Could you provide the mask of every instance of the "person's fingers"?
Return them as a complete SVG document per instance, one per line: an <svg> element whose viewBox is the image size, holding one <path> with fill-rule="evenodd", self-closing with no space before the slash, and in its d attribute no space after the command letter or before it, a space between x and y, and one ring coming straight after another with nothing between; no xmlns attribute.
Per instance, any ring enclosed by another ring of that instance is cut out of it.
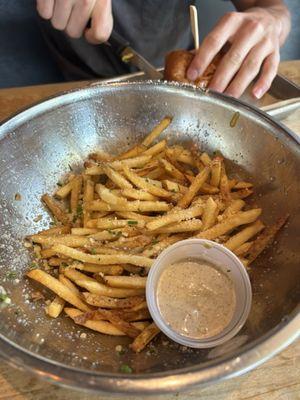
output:
<svg viewBox="0 0 300 400"><path fill-rule="evenodd" d="M113 21L111 5L111 0L96 0L92 14L91 27L85 31L85 36L87 41L93 44L99 44L107 41L110 37L113 26Z"/></svg>
<svg viewBox="0 0 300 400"><path fill-rule="evenodd" d="M45 19L51 19L53 14L54 4L54 0L37 0L37 10L40 16Z"/></svg>
<svg viewBox="0 0 300 400"><path fill-rule="evenodd" d="M278 50L269 55L264 62L260 76L253 88L252 92L255 97L259 99L260 98L266 93L271 86L272 82L274 79L277 73L280 60L280 55Z"/></svg>
<svg viewBox="0 0 300 400"><path fill-rule="evenodd" d="M232 79L241 67L250 50L263 38L264 32L262 25L256 21L248 21L245 25L238 30L234 36L233 42L229 50L223 57L216 70L208 88L221 92L224 91ZM251 61L246 62L252 64L252 58Z"/></svg>
<svg viewBox="0 0 300 400"><path fill-rule="evenodd" d="M73 38L77 38L81 37L86 27L91 15L93 8L95 4L95 0L83 0L81 1L77 1L74 6L70 17L66 26L65 31L68 35Z"/></svg>
<svg viewBox="0 0 300 400"><path fill-rule="evenodd" d="M225 93L234 97L240 97L245 90L253 79L257 76L261 68L263 62L266 58L272 52L272 48L268 42L269 41L263 41L257 45L250 51L248 55L245 59L240 69L234 78L229 85L225 92Z"/></svg>
<svg viewBox="0 0 300 400"><path fill-rule="evenodd" d="M66 27L71 14L74 3L74 0L56 0L55 3L54 8L53 15L51 19L52 26L56 29L60 30L64 30Z"/></svg>
<svg viewBox="0 0 300 400"><path fill-rule="evenodd" d="M228 40L237 30L242 22L240 14L235 12L227 14L223 16L212 31L207 35L196 54L187 72L187 78L193 81L202 74L211 62L215 56L221 49Z"/></svg>

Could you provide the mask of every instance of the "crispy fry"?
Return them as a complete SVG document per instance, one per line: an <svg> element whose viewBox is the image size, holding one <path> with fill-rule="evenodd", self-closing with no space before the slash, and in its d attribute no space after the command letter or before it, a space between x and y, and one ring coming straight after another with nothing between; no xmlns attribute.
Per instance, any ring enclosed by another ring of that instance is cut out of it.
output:
<svg viewBox="0 0 300 400"><path fill-rule="evenodd" d="M195 162L192 155L190 151L180 146L174 146L174 147L166 149L166 154L167 156L180 162L191 166L193 167L195 166Z"/></svg>
<svg viewBox="0 0 300 400"><path fill-rule="evenodd" d="M137 157L125 159L126 160L118 160L114 161L109 164L114 170L122 171L125 165L129 168L138 168L142 167L150 161L152 157L151 155L146 155L144 152L144 154Z"/></svg>
<svg viewBox="0 0 300 400"><path fill-rule="evenodd" d="M88 311L91 309L87 305L83 303L79 297L71 290L63 284L57 279L43 271L38 269L35 269L27 272L27 276L32 279L42 284L51 290L57 295L69 303L83 311Z"/></svg>
<svg viewBox="0 0 300 400"><path fill-rule="evenodd" d="M224 220L226 218L230 217L237 212L243 210L241 209L245 206L245 202L244 201L240 199L235 199L237 200L232 200L224 211L222 215L222 220Z"/></svg>
<svg viewBox="0 0 300 400"><path fill-rule="evenodd" d="M67 215L56 201L51 197L47 194L44 194L41 199L46 205L50 211L57 220L61 222L65 225L67 225L69 224L69 220Z"/></svg>
<svg viewBox="0 0 300 400"><path fill-rule="evenodd" d="M152 233L158 234L156 233L168 233L170 234L175 233L190 232L197 231L201 230L203 224L201 220L199 219L193 219L195 218L186 221L183 221L165 226L156 230Z"/></svg>
<svg viewBox="0 0 300 400"><path fill-rule="evenodd" d="M237 190L239 189L243 189L252 188L253 186L253 184L249 182L241 181L239 182L238 182L234 185L233 189Z"/></svg>
<svg viewBox="0 0 300 400"><path fill-rule="evenodd" d="M152 260L146 257L142 256L130 255L126 254L118 255L93 255L87 254L64 245L57 245L52 248L58 253L73 259L80 261L99 265L116 264L131 264L144 267L150 268L153 262Z"/></svg>
<svg viewBox="0 0 300 400"><path fill-rule="evenodd" d="M145 221L142 221L126 219L116 219L102 218L104 219L99 219L97 223L97 228L100 229L113 229L120 228L128 226L133 226L141 228L145 226Z"/></svg>
<svg viewBox="0 0 300 400"><path fill-rule="evenodd" d="M214 186L215 187L219 187L220 183L221 175L222 159L219 157L217 157L213 159L211 165L211 174L210 185Z"/></svg>
<svg viewBox="0 0 300 400"><path fill-rule="evenodd" d="M95 161L99 161L101 162L106 161L110 161L111 159L111 155L106 152L102 150L98 150L97 152L90 153L88 156L88 158L93 160Z"/></svg>
<svg viewBox="0 0 300 400"><path fill-rule="evenodd" d="M144 151L143 154L146 155L154 156L160 153L165 149L167 143L168 142L164 139L151 147Z"/></svg>
<svg viewBox="0 0 300 400"><path fill-rule="evenodd" d="M95 185L93 181L86 176L88 175L84 175L84 181L83 200L83 226L86 227L88 222L89 221L91 217L91 213L85 208L85 204L89 202L94 200L94 187Z"/></svg>
<svg viewBox="0 0 300 400"><path fill-rule="evenodd" d="M96 273L101 273L105 275L121 275L123 272L123 267L118 265L98 265L87 263L76 263L76 262L72 264L68 267L74 268L73 267L79 270L87 272Z"/></svg>
<svg viewBox="0 0 300 400"><path fill-rule="evenodd" d="M155 257L167 247L170 245L186 238L186 237L181 234L177 234L179 235L173 235L159 241L155 240L148 248L144 250L142 254L147 257Z"/></svg>
<svg viewBox="0 0 300 400"><path fill-rule="evenodd" d="M99 230L94 228L72 228L71 230L71 234L77 236L85 236L93 234L99 232ZM98 222L98 219L97 220Z"/></svg>
<svg viewBox="0 0 300 400"><path fill-rule="evenodd" d="M74 247L81 247L86 245L91 244L91 240L87 237L83 236L79 236L66 234L67 235L60 235L52 236L34 235L31 237L33 242L41 244L45 246L52 246L58 244L63 244L67 246Z"/></svg>
<svg viewBox="0 0 300 400"><path fill-rule="evenodd" d="M261 213L261 209L254 209L247 211L243 212L239 212L235 214L230 218L227 219L223 222L219 223L211 228L196 235L197 238L201 238L211 240L218 238L220 236L225 234L231 230L241 225L251 223L257 219Z"/></svg>
<svg viewBox="0 0 300 400"><path fill-rule="evenodd" d="M127 178L137 187L155 196L160 197L167 197L167 198L171 196L171 194L164 189L163 189L152 184L149 180L150 179L140 177L126 166L124 166L124 172Z"/></svg>
<svg viewBox="0 0 300 400"><path fill-rule="evenodd" d="M60 315L64 308L65 304L65 300L58 296L56 296L52 302L48 305L45 307L45 311L48 316L53 318L57 318Z"/></svg>
<svg viewBox="0 0 300 400"><path fill-rule="evenodd" d="M67 197L71 192L73 187L73 183L71 178L68 183L59 188L55 193L55 197L57 197L59 199L63 199Z"/></svg>
<svg viewBox="0 0 300 400"><path fill-rule="evenodd" d="M59 226L47 229L43 231L38 232L38 235L49 236L63 234L70 233L71 229L69 225L62 225L64 226ZM27 237L30 239L32 236L32 235Z"/></svg>
<svg viewBox="0 0 300 400"><path fill-rule="evenodd" d="M236 250L239 247L262 230L264 226L262 222L258 220L245 228L241 231L233 236L226 242L224 244L225 247L232 251Z"/></svg>
<svg viewBox="0 0 300 400"><path fill-rule="evenodd" d="M186 178L184 174L170 162L167 160L163 158L159 160L161 164L167 173L176 179L181 182L186 182Z"/></svg>
<svg viewBox="0 0 300 400"><path fill-rule="evenodd" d="M82 182L82 177L80 176L78 176L72 180L72 188L70 202L70 208L72 213L75 214L77 213L79 202L79 197L81 192Z"/></svg>
<svg viewBox="0 0 300 400"><path fill-rule="evenodd" d="M159 328L154 324L156 323L152 323L136 337L132 344L130 346L133 351L137 353L143 350L150 341L160 332Z"/></svg>
<svg viewBox="0 0 300 400"><path fill-rule="evenodd" d="M225 204L229 204L232 198L230 191L230 189L228 179L225 168L224 163L222 163L221 168L220 187L221 198L222 198L225 203Z"/></svg>
<svg viewBox="0 0 300 400"><path fill-rule="evenodd" d="M253 242L249 241L251 242L246 242L244 243L233 251L237 256L241 257L246 255L251 247L253 243Z"/></svg>
<svg viewBox="0 0 300 400"><path fill-rule="evenodd" d="M122 189L131 188L133 187L130 182L126 179L118 172L116 171L112 168L107 165L103 165L103 170L108 177L119 187Z"/></svg>
<svg viewBox="0 0 300 400"><path fill-rule="evenodd" d="M253 195L253 190L246 188L245 189L241 189L231 193L231 198L234 199L243 199L250 196L252 193Z"/></svg>
<svg viewBox="0 0 300 400"><path fill-rule="evenodd" d="M125 334L109 322L107 321L99 321L87 320L87 321L79 325L82 325L92 330L105 334L117 336L124 336ZM79 310L75 308L71 308L65 307L64 310L67 315L75 321L75 317L76 318L84 314Z"/></svg>
<svg viewBox="0 0 300 400"><path fill-rule="evenodd" d="M148 134L144 140L143 139L142 145L149 147L160 134L168 127L172 120L172 117L167 116L151 131L149 135Z"/></svg>
<svg viewBox="0 0 300 400"><path fill-rule="evenodd" d="M218 212L218 206L216 202L210 197L209 197L206 202L202 218L203 224L201 230L204 231L210 228L214 225L217 218Z"/></svg>
<svg viewBox="0 0 300 400"><path fill-rule="evenodd" d="M134 201L128 201L123 205L116 205L108 204L102 201L96 200L91 202L86 205L88 210L101 211L122 211L146 212L157 211L155 212L167 211L171 208L169 204L165 202L161 201L142 201L138 200Z"/></svg>
<svg viewBox="0 0 300 400"><path fill-rule="evenodd" d="M94 294L87 292L83 292L82 294L86 302L87 303L93 306L104 308L117 309L124 309L122 308L128 309L138 305L144 302L145 298L144 296L134 296L126 298L114 298L106 296L102 296Z"/></svg>
<svg viewBox="0 0 300 400"><path fill-rule="evenodd" d="M273 225L266 227L262 234L257 237L253 243L248 253L248 256L249 264L253 262L273 241L278 231L284 226L287 221L289 217L288 213L284 216L279 218L278 219Z"/></svg>
<svg viewBox="0 0 300 400"><path fill-rule="evenodd" d="M40 257L44 259L52 257L57 255L53 250L49 248L50 249L41 249L40 254L42 256Z"/></svg>
<svg viewBox="0 0 300 400"><path fill-rule="evenodd" d="M189 206L193 199L196 195L203 184L204 184L208 177L210 172L210 167L205 167L195 178L188 190L182 197L178 203L178 207L185 208Z"/></svg>
<svg viewBox="0 0 300 400"><path fill-rule="evenodd" d="M116 214L120 217L127 219L138 220L149 221L153 220L154 217L149 216L141 214L140 214L133 212L116 212Z"/></svg>
<svg viewBox="0 0 300 400"><path fill-rule="evenodd" d="M172 210L167 214L163 216L159 217L153 221L147 223L146 225L147 229L152 230L150 231L155 230L164 226L172 223L190 219L197 217L201 215L203 211L203 207L198 205L194 206L193 206L188 209L184 210L180 209Z"/></svg>
<svg viewBox="0 0 300 400"><path fill-rule="evenodd" d="M135 146L131 148L122 154L115 158L117 160L124 160L130 158L136 157L143 152L146 148L144 145L135 145Z"/></svg>
<svg viewBox="0 0 300 400"><path fill-rule="evenodd" d="M200 158L201 162L205 165L203 166L210 166L212 162L211 157L210 159L209 155L205 152L201 154Z"/></svg>
<svg viewBox="0 0 300 400"><path fill-rule="evenodd" d="M122 196L132 199L149 201L153 201L157 200L157 197L143 190L137 189L132 189L123 189L121 192Z"/></svg>
<svg viewBox="0 0 300 400"><path fill-rule="evenodd" d="M147 278L146 277L134 276L110 276L106 275L104 279L107 284L112 287L123 288L134 288L132 289L139 288L145 288L146 286L146 282Z"/></svg>
<svg viewBox="0 0 300 400"><path fill-rule="evenodd" d="M109 287L86 275L74 269L70 269L66 268L64 271L65 276L76 283L77 285L86 289L92 293L103 296L107 296L111 297L122 298L140 295L144 294L144 289L125 289L115 288Z"/></svg>
<svg viewBox="0 0 300 400"><path fill-rule="evenodd" d="M79 296L81 295L81 294L77 287L66 277L62 274L60 272L59 277L59 281L67 287L74 293Z"/></svg>

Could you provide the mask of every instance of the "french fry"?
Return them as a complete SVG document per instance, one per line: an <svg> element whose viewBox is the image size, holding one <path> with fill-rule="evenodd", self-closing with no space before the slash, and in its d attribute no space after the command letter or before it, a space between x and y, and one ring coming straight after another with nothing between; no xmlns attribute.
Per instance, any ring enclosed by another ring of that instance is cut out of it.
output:
<svg viewBox="0 0 300 400"><path fill-rule="evenodd" d="M40 254L42 259L45 259L50 258L57 255L53 250L49 248L50 249L41 249Z"/></svg>
<svg viewBox="0 0 300 400"><path fill-rule="evenodd" d="M90 212L86 210L85 205L86 203L94 200L94 186L95 186L94 182L90 179L89 179L87 175L84 175L84 181L83 200L83 226L86 227L89 220L90 220L91 216Z"/></svg>
<svg viewBox="0 0 300 400"><path fill-rule="evenodd" d="M197 175L185 194L182 197L178 203L178 207L185 208L189 206L193 199L196 195L203 184L204 184L208 177L210 172L210 167L206 167Z"/></svg>
<svg viewBox="0 0 300 400"><path fill-rule="evenodd" d="M62 264L66 263L66 259L62 258L53 257L48 259L48 265L51 266L60 266Z"/></svg>
<svg viewBox="0 0 300 400"><path fill-rule="evenodd" d="M52 247L56 252L70 258L80 261L99 265L118 264L131 264L148 268L150 268L153 262L154 261L144 256L130 255L126 254L118 255L93 255L87 254L64 245L56 245Z"/></svg>
<svg viewBox="0 0 300 400"><path fill-rule="evenodd" d="M211 158L209 156L206 152L203 152L200 157L199 157L201 161L204 165L205 166L210 166L212 162Z"/></svg>
<svg viewBox="0 0 300 400"><path fill-rule="evenodd" d="M149 181L154 180L160 179L163 175L165 171L164 170L162 167L158 167L150 171L145 174L145 179L146 177ZM163 186L158 186L161 187Z"/></svg>
<svg viewBox="0 0 300 400"><path fill-rule="evenodd" d="M105 275L121 275L123 272L123 267L118 265L98 265L87 263L75 263L69 266L72 268L73 267L79 270L86 272L97 273L101 273Z"/></svg>
<svg viewBox="0 0 300 400"><path fill-rule="evenodd" d="M107 321L99 321L87 320L87 321L81 324L80 325L84 326L90 329L104 334L116 336L124 336L125 334L109 322ZM71 308L65 307L64 310L67 315L75 321L75 317L76 318L80 316L84 314L79 310L75 308Z"/></svg>
<svg viewBox="0 0 300 400"><path fill-rule="evenodd" d="M67 197L70 194L73 187L73 183L71 178L68 183L59 188L55 193L55 197L57 197L59 199L63 199Z"/></svg>
<svg viewBox="0 0 300 400"><path fill-rule="evenodd" d="M38 235L49 236L63 234L70 233L71 229L69 225L62 225L64 226L59 226L47 229L43 231L38 232ZM29 240L33 235L30 235L32 236L28 236Z"/></svg>
<svg viewBox="0 0 300 400"><path fill-rule="evenodd" d="M71 230L71 234L77 236L85 236L93 234L99 232L99 230L94 228L72 228ZM97 220L98 222L98 219Z"/></svg>
<svg viewBox="0 0 300 400"><path fill-rule="evenodd" d="M87 319L98 320L103 320L103 319L107 320L114 326L118 329L123 332L128 336L134 338L140 334L140 330L130 323L124 320L118 315L109 310L99 309L93 312L84 314L79 316L75 318L75 322L80 324L85 323ZM91 318L89 318L90 316L91 314Z"/></svg>
<svg viewBox="0 0 300 400"><path fill-rule="evenodd" d="M144 140L143 139L142 145L148 147L152 144L155 140L170 124L172 120L172 117L167 116L151 131L149 135L148 134Z"/></svg>
<svg viewBox="0 0 300 400"><path fill-rule="evenodd" d="M136 337L132 344L130 346L133 351L137 353L138 353L143 350L150 341L160 332L159 328L154 324L156 323L152 323Z"/></svg>
<svg viewBox="0 0 300 400"><path fill-rule="evenodd" d="M157 143L143 152L144 155L147 155L154 156L162 152L165 148L167 144L167 142L165 139Z"/></svg>
<svg viewBox="0 0 300 400"><path fill-rule="evenodd" d="M190 219L190 220L178 222L178 223L168 225L163 227L156 230L155 229L155 234L160 233L170 233L168 234L176 233L191 232L196 231L200 231L202 227L203 223L200 219Z"/></svg>
<svg viewBox="0 0 300 400"><path fill-rule="evenodd" d="M106 283L106 284L112 287L121 288L130 288L134 289L139 288L145 288L146 286L146 282L147 278L146 277L134 276L111 276L107 275L103 278Z"/></svg>
<svg viewBox="0 0 300 400"><path fill-rule="evenodd" d="M172 223L190 219L200 216L203 212L203 207L199 205L195 205L197 206L193 206L188 209L184 210L180 209L172 210L169 213L155 219L155 220L151 221L146 224L147 229L151 230L152 231L160 228L164 226Z"/></svg>
<svg viewBox="0 0 300 400"><path fill-rule="evenodd" d="M116 212L117 215L122 218L136 220L149 221L153 220L154 217L149 216L141 214L140 214L133 212Z"/></svg>
<svg viewBox="0 0 300 400"><path fill-rule="evenodd" d="M224 243L224 246L228 248L229 250L233 251L235 250L242 245L248 240L254 236L261 231L264 227L263 223L259 220L255 222L248 226L238 233L232 236L228 241Z"/></svg>
<svg viewBox="0 0 300 400"><path fill-rule="evenodd" d="M143 152L146 148L144 145L135 145L135 146L131 148L122 154L115 158L117 160L124 160L130 158L136 157Z"/></svg>
<svg viewBox="0 0 300 400"><path fill-rule="evenodd" d="M242 189L232 192L231 194L231 198L234 199L243 199L248 197L253 194L253 190L252 190L248 188L244 188L246 189Z"/></svg>
<svg viewBox="0 0 300 400"><path fill-rule="evenodd" d="M160 197L167 198L171 196L171 194L164 189L163 189L152 184L149 180L150 179L140 177L126 166L124 166L124 173L129 180L137 187L155 196Z"/></svg>
<svg viewBox="0 0 300 400"><path fill-rule="evenodd" d="M47 194L44 194L41 199L46 205L55 218L60 222L62 222L64 225L68 225L69 224L69 220L67 215L58 203L51 197Z"/></svg>
<svg viewBox="0 0 300 400"><path fill-rule="evenodd" d="M111 161L111 155L106 152L102 150L98 150L97 152L91 153L88 156L89 159L93 159L92 160L101 162L106 161L108 162Z"/></svg>
<svg viewBox="0 0 300 400"><path fill-rule="evenodd" d="M134 188L130 189L123 189L121 192L122 196L132 199L149 201L153 201L157 200L157 197L143 190L133 189Z"/></svg>
<svg viewBox="0 0 300 400"><path fill-rule="evenodd" d="M195 162L192 155L190 151L179 146L175 146L172 148L167 148L166 150L166 154L167 156L173 158L171 159L175 159L180 162L191 166L193 167L195 166Z"/></svg>
<svg viewBox="0 0 300 400"><path fill-rule="evenodd" d="M157 240L142 252L143 256L148 257L154 257L156 256L166 248L172 244L184 239L185 237L182 235L173 235L159 241Z"/></svg>
<svg viewBox="0 0 300 400"><path fill-rule="evenodd" d="M218 210L218 206L216 202L215 202L210 196L206 202L203 213L202 220L203 224L201 230L204 231L210 228L214 225L217 218Z"/></svg>
<svg viewBox="0 0 300 400"><path fill-rule="evenodd" d="M258 218L261 213L261 209L259 208L243 212L239 212L235 214L231 217L222 222L217 224L211 228L196 235L195 237L205 239L212 240L217 238L220 236L225 234L238 226L254 222Z"/></svg>
<svg viewBox="0 0 300 400"><path fill-rule="evenodd" d="M86 302L87 303L93 306L104 308L117 309L129 309L140 304L144 302L145 298L144 296L134 296L126 298L114 298L106 296L102 296L94 294L87 292L83 292L82 294Z"/></svg>
<svg viewBox="0 0 300 400"><path fill-rule="evenodd" d="M52 318L56 318L60 315L64 308L65 304L65 300L58 296L56 296L52 302L48 305L45 307L45 311L48 316Z"/></svg>
<svg viewBox="0 0 300 400"><path fill-rule="evenodd" d="M247 254L253 243L251 240L250 242L246 242L244 243L233 251L235 254L236 255L240 257L245 256Z"/></svg>
<svg viewBox="0 0 300 400"><path fill-rule="evenodd" d="M128 226L134 226L139 228L143 228L145 225L145 221L138 220L116 219L102 218L104 219L99 219L97 223L97 228L100 229L113 229L120 228Z"/></svg>
<svg viewBox="0 0 300 400"><path fill-rule="evenodd" d="M138 168L142 167L150 161L152 157L152 155L146 155L144 151L144 154L133 158L129 158L124 160L116 160L110 163L109 165L115 170L122 171L125 165L129 168Z"/></svg>
<svg viewBox="0 0 300 400"><path fill-rule="evenodd" d="M143 310L148 309L147 306L147 302L145 301L143 301L139 304L135 305L130 308L130 311L139 311Z"/></svg>
<svg viewBox="0 0 300 400"><path fill-rule="evenodd" d="M80 176L78 176L72 180L72 188L70 202L70 208L72 213L75 214L77 213L79 202L79 197L81 192L82 182L82 177Z"/></svg>
<svg viewBox="0 0 300 400"><path fill-rule="evenodd" d="M170 162L167 160L163 158L159 160L161 164L167 173L176 179L181 182L186 182L186 178L184 174Z"/></svg>
<svg viewBox="0 0 300 400"><path fill-rule="evenodd" d="M253 243L248 253L247 257L249 261L249 265L250 264L269 246L273 241L277 233L285 224L289 217L288 213L284 216L279 218L278 219L273 225L266 227L262 234L257 237Z"/></svg>
<svg viewBox="0 0 300 400"><path fill-rule="evenodd" d="M97 184L95 187L96 193L98 193L100 198L105 202L109 204L115 205L119 205L121 206L126 205L127 201L126 199L116 195L109 189L105 187L105 186L101 184Z"/></svg>
<svg viewBox="0 0 300 400"><path fill-rule="evenodd" d="M38 269L34 269L27 272L27 276L32 279L40 283L45 286L67 302L71 304L77 308L83 311L89 311L90 307L83 303L81 299L71 290L62 283L57 279L47 273L43 271Z"/></svg>
<svg viewBox="0 0 300 400"><path fill-rule="evenodd" d="M105 241L116 240L122 233L121 231L117 229L117 230L102 231L100 232L94 233L88 236L89 239L94 239L92 240L91 240L90 244L93 244L94 241ZM99 219L95 220L98 221L98 220Z"/></svg>
<svg viewBox="0 0 300 400"><path fill-rule="evenodd" d="M219 189L216 187L209 185L211 184L205 183L204 183L199 190L199 193L208 194L215 194L219 193Z"/></svg>
<svg viewBox="0 0 300 400"><path fill-rule="evenodd" d="M60 272L59 277L59 281L67 287L75 294L78 296L81 296L81 293L73 282L71 281L66 277L62 274Z"/></svg>
<svg viewBox="0 0 300 400"><path fill-rule="evenodd" d="M116 171L112 168L107 165L103 165L103 170L108 177L119 187L122 189L132 188L133 187L131 183L126 179L118 172Z"/></svg>
<svg viewBox="0 0 300 400"><path fill-rule="evenodd" d="M66 234L66 235L47 236L39 235L33 235L31 240L35 243L39 243L45 246L52 246L58 244L63 244L67 246L74 247L80 247L85 246L92 243L90 239L90 238L83 236L79 236Z"/></svg>
<svg viewBox="0 0 300 400"><path fill-rule="evenodd" d="M224 211L222 215L222 220L231 216L237 212L242 210L246 203L243 200L239 199L235 199L237 200L232 200Z"/></svg>
<svg viewBox="0 0 300 400"><path fill-rule="evenodd" d="M239 182L238 182L234 185L233 189L237 190L239 189L243 189L252 188L253 186L253 184L249 182L241 181Z"/></svg>
<svg viewBox="0 0 300 400"><path fill-rule="evenodd" d="M226 204L229 204L232 198L229 185L228 179L225 168L224 163L222 163L221 170L220 185L220 189L221 197Z"/></svg>
<svg viewBox="0 0 300 400"><path fill-rule="evenodd" d="M88 210L97 211L119 211L123 212L123 211L146 212L158 212L167 211L171 208L169 204L165 202L161 201L142 201L138 200L132 201L128 201L123 205L114 205L103 202L104 201L95 200L89 203L85 206Z"/></svg>
<svg viewBox="0 0 300 400"><path fill-rule="evenodd" d="M86 275L74 269L70 269L66 268L64 271L64 275L68 278L73 281L79 286L86 289L90 292L99 295L119 298L123 298L127 297L140 295L144 294L144 289L127 289L115 288L109 287Z"/></svg>
<svg viewBox="0 0 300 400"><path fill-rule="evenodd" d="M220 183L221 175L222 159L219 157L217 157L213 159L211 165L211 174L210 185L214 186L215 187L219 187Z"/></svg>

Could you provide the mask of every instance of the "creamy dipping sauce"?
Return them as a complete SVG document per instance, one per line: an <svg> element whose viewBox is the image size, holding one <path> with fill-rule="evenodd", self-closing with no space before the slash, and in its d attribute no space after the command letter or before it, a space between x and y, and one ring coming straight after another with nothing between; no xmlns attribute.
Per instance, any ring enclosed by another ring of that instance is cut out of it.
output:
<svg viewBox="0 0 300 400"><path fill-rule="evenodd" d="M202 339L214 336L222 332L230 322L234 314L236 303L236 297L233 283L230 278L207 261L191 259L187 259L167 266L163 271L158 281L157 294L158 306L162 316L168 325L179 334L196 339Z"/></svg>

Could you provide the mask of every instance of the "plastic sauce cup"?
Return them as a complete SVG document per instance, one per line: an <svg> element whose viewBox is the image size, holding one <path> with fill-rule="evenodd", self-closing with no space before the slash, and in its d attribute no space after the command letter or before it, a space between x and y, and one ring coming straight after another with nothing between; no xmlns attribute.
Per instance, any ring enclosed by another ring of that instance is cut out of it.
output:
<svg viewBox="0 0 300 400"><path fill-rule="evenodd" d="M243 326L246 321L250 311L252 298L252 293L251 286L247 271L239 259L229 250L225 247L210 240L198 239L188 239L176 243L164 250L156 260L150 270L147 281L146 290L146 298L149 310L152 317L157 326L171 339L176 342L189 347L200 348L210 348L224 343L237 334ZM222 332L217 335L202 339L191 338L181 334L171 328L160 312L157 296L157 288L159 279L163 270L171 264L190 258L207 261L229 277L234 285L236 300L236 307L231 322L226 326Z"/></svg>

